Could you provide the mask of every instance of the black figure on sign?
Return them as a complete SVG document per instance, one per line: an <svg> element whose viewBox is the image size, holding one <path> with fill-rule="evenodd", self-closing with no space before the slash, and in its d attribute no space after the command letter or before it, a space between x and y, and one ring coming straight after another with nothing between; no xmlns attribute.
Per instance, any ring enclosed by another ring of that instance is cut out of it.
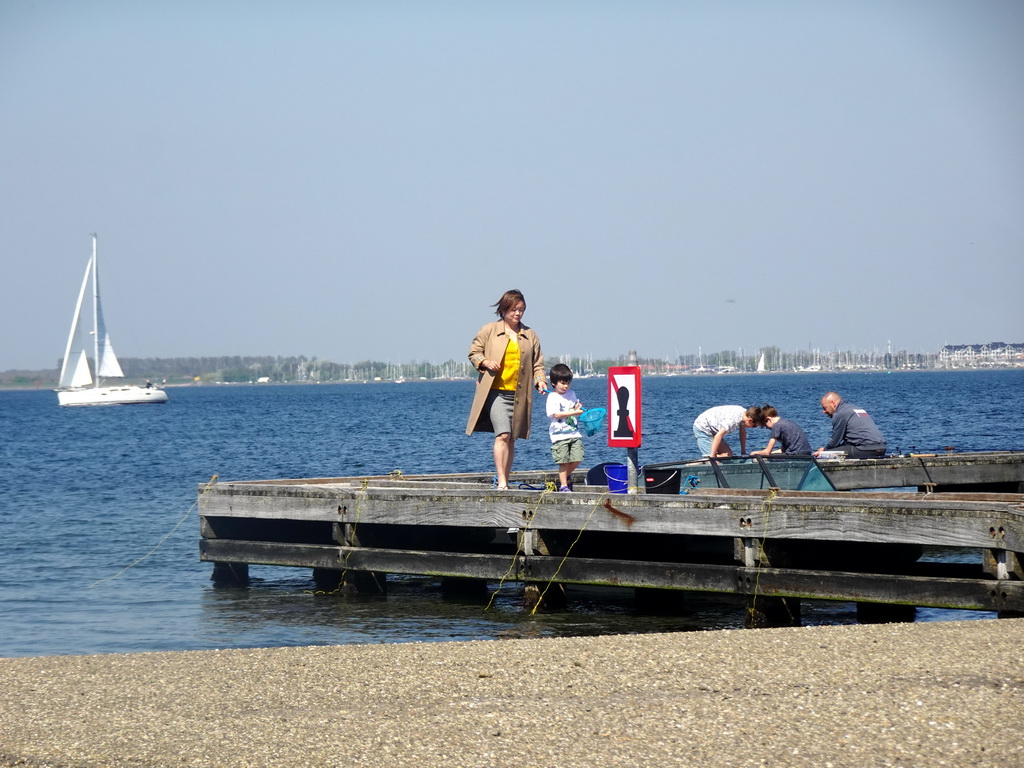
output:
<svg viewBox="0 0 1024 768"><path fill-rule="evenodd" d="M618 407L616 411L617 419L617 425L615 430L613 436L617 438L629 438L633 437L633 430L629 423L629 407L628 409L630 394L629 389L625 387L619 387L616 391L616 395L618 402Z"/></svg>

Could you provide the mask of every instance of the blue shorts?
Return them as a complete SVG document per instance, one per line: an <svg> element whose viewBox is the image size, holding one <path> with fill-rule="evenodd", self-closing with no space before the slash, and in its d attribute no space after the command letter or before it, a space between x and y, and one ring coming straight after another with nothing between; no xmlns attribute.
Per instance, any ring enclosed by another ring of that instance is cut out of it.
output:
<svg viewBox="0 0 1024 768"><path fill-rule="evenodd" d="M706 457L710 456L713 443L713 437L698 429L695 424L693 432L701 456Z"/></svg>

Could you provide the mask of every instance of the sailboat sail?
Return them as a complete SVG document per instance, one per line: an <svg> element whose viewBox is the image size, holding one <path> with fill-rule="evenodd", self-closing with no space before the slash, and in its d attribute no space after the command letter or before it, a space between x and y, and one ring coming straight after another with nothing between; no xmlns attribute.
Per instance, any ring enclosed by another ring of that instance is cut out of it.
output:
<svg viewBox="0 0 1024 768"><path fill-rule="evenodd" d="M96 366L98 378L120 378L124 375L113 349L103 316L99 290L98 265L93 255L93 279L96 337Z"/></svg>
<svg viewBox="0 0 1024 768"><path fill-rule="evenodd" d="M765 354L766 353L762 352L756 370L761 373L766 372L765 358Z"/></svg>
<svg viewBox="0 0 1024 768"><path fill-rule="evenodd" d="M87 355L84 349L78 353L77 362L74 367L69 386L73 388L76 387L85 387L92 384L93 380L89 366Z"/></svg>
<svg viewBox="0 0 1024 768"><path fill-rule="evenodd" d="M59 388L81 388L94 383L93 373L90 369L88 357L92 350L97 386L100 378L120 378L124 375L113 349L103 316L99 290L98 266L96 248L96 237L93 236L93 253L88 262L76 306L61 372ZM85 297L91 281L92 288L93 332L88 331L88 324L83 321Z"/></svg>
<svg viewBox="0 0 1024 768"><path fill-rule="evenodd" d="M120 378L124 376L123 372L116 357L111 344L109 334L104 334L100 341L99 352L100 365L98 373L98 376L102 378Z"/></svg>
<svg viewBox="0 0 1024 768"><path fill-rule="evenodd" d="M85 295L88 287L94 259L90 258L88 262L76 305L62 366L59 382L59 387L63 388L87 386L93 382L87 359L87 347L88 333L82 321L82 314Z"/></svg>

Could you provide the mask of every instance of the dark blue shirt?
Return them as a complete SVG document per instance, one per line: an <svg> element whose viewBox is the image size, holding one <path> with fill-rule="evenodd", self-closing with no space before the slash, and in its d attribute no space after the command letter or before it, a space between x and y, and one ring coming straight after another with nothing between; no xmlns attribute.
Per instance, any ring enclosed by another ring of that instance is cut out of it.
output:
<svg viewBox="0 0 1024 768"><path fill-rule="evenodd" d="M813 453L808 438L802 427L790 420L781 418L772 426L770 436L781 444L783 454L800 454L807 455Z"/></svg>

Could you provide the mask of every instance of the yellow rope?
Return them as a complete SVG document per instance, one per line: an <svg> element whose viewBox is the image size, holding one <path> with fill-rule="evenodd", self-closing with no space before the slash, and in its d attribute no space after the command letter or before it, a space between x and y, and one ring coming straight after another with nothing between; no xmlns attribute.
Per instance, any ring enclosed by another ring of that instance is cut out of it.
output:
<svg viewBox="0 0 1024 768"><path fill-rule="evenodd" d="M593 516L602 505L602 501L607 497L610 496L610 492L604 492L595 503L590 513L582 526L577 533L576 537L567 549L558 566L531 610L529 615L534 615L539 607L543 602L544 598L551 586L555 581L561 569L571 553L572 550L581 538L582 534L589 524Z"/></svg>
<svg viewBox="0 0 1024 768"><path fill-rule="evenodd" d="M497 596L505 582L513 572L515 570L518 558L522 550L522 542L525 537L521 534L517 536L517 546L510 563L509 567L500 579L497 588L492 592L489 600L484 609L485 612L491 608ZM520 529L523 533L530 530L533 521L545 495L554 492L555 488L553 483L547 482L544 489L541 492L533 509L531 514L527 517L525 526Z"/></svg>
<svg viewBox="0 0 1024 768"><path fill-rule="evenodd" d="M500 590L506 581L515 569L517 559L521 551L521 546L522 536L517 536L517 547L510 564L507 570L500 579L497 588L491 594L488 603L483 609L485 613L490 610Z"/></svg>
<svg viewBox="0 0 1024 768"><path fill-rule="evenodd" d="M357 537L357 529L361 518L362 506L362 501L368 488L369 480L364 478L360 489L361 493L356 495L356 512L355 519L352 524L350 541L355 541ZM341 578L344 579L348 572L347 564L351 554L352 547L350 544L349 550L346 554L343 564L343 568Z"/></svg>
<svg viewBox="0 0 1024 768"><path fill-rule="evenodd" d="M753 617L755 613L757 600L759 592L759 580L763 565L764 544L767 538L769 516L771 511L771 505L779 490L773 487L763 501L761 507L761 511L764 522L762 536L759 544L760 554L757 558L756 564L754 590L748 609L748 616Z"/></svg>
<svg viewBox="0 0 1024 768"><path fill-rule="evenodd" d="M349 570L347 566L348 561L351 556L351 546L349 546L344 559L336 588L330 591L322 590L304 590L304 594L312 594L316 596L334 595L341 592L345 583L345 578ZM356 497L356 514L355 519L352 524L351 539L355 540L359 521L361 516L362 496L357 494ZM368 489L369 482L368 478L364 478L362 482L361 491L364 492Z"/></svg>
<svg viewBox="0 0 1024 768"><path fill-rule="evenodd" d="M594 515L609 495L607 491L602 493L594 504L590 513L582 526L578 531L576 537L567 549L555 571L547 583L539 598L530 611L530 615L534 615L570 555L572 550L579 541ZM517 547L508 568L501 578L497 587L492 593L484 611L490 610L496 598L504 584L516 568L518 558L523 552L521 544L524 537L520 534L517 538ZM533 514L527 518L526 525L520 530L524 533L531 529L534 520L545 495L554 492L554 483L548 482L545 488L541 493L533 510Z"/></svg>
<svg viewBox="0 0 1024 768"><path fill-rule="evenodd" d="M193 503L182 517L167 534L165 534L151 550L128 565L113 575L98 580L89 585L89 590L101 583L115 579L145 560L157 551L160 547L188 518L200 502L203 496L217 481L218 475L214 474L206 485L201 490L196 502Z"/></svg>

